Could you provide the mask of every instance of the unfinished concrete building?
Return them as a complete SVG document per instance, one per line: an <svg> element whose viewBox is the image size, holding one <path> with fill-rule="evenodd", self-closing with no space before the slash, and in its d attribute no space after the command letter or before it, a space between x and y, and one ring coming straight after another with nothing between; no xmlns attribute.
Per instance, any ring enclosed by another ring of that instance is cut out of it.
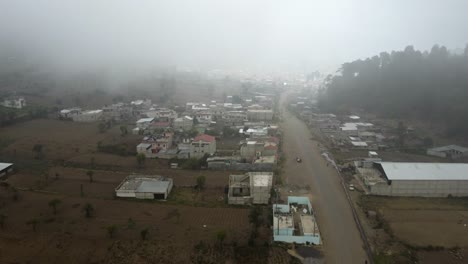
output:
<svg viewBox="0 0 468 264"><path fill-rule="evenodd" d="M270 194L272 185L273 173L271 172L249 172L243 175L230 175L229 182L228 203L241 205L248 204L268 204L270 199Z"/></svg>

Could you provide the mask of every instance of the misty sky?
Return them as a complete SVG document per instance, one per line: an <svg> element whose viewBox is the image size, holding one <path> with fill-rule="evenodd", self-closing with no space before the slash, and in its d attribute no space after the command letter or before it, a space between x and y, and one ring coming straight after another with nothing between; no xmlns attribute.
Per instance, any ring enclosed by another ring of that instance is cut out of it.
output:
<svg viewBox="0 0 468 264"><path fill-rule="evenodd" d="M64 68L126 65L130 67L157 65L211 69L216 68L234 70L283 70L296 71L326 69L354 59L368 57L383 51L402 49L408 45L414 45L416 49L428 49L436 43L446 46L450 49L463 48L468 41L468 1L464 0L336 0L270 1L238 0L186 1L170 0L166 1L120 0L101 1L97 0L9 0L0 0L0 42L12 43L49 59Z"/></svg>

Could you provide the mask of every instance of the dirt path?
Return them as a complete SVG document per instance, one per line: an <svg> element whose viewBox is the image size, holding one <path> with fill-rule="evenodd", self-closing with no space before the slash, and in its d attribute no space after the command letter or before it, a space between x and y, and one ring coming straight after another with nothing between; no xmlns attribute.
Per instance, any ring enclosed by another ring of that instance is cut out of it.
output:
<svg viewBox="0 0 468 264"><path fill-rule="evenodd" d="M320 230L324 246L326 263L364 263L367 258L359 233L353 218L352 212L341 185L339 176L332 166L327 166L327 163L321 155L316 142L310 139L311 135L305 124L290 113L285 110L285 94L282 95L281 102L283 117L282 128L284 132L284 151L286 155L285 172L285 183L291 185L304 186L309 185L311 188L310 194L312 204L316 212ZM296 163L295 156L299 156L303 159L302 163Z"/></svg>

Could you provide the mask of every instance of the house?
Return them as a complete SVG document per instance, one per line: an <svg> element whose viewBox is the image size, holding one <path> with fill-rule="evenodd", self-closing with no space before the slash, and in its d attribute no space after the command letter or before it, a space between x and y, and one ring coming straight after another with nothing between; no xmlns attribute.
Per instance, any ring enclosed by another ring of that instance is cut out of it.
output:
<svg viewBox="0 0 468 264"><path fill-rule="evenodd" d="M131 101L130 105L135 108L137 109L141 109L150 108L152 105L152 101L149 99L141 100L140 98L139 100Z"/></svg>
<svg viewBox="0 0 468 264"><path fill-rule="evenodd" d="M269 140L269 138L264 138L266 139L261 139L249 140L241 142L240 151L240 156L245 159L246 159L250 162L254 160L263 156L275 156L277 153L277 143Z"/></svg>
<svg viewBox="0 0 468 264"><path fill-rule="evenodd" d="M273 110L259 109L251 109L247 110L247 117L249 121L269 121L273 120Z"/></svg>
<svg viewBox="0 0 468 264"><path fill-rule="evenodd" d="M359 173L364 183L370 194L377 195L393 196L440 197L456 196L463 197L468 196L468 164L462 163L444 163L402 162L374 162L372 169L364 169L358 168Z"/></svg>
<svg viewBox="0 0 468 264"><path fill-rule="evenodd" d="M194 116L196 120L200 123L206 124L210 124L211 123L213 118L213 113L212 115L211 111L197 111Z"/></svg>
<svg viewBox="0 0 468 264"><path fill-rule="evenodd" d="M258 137L267 136L268 134L268 127L256 127L252 128L248 128L247 130L244 130L244 128L241 128L239 131L240 134L243 134L250 137Z"/></svg>
<svg viewBox="0 0 468 264"><path fill-rule="evenodd" d="M13 164L11 163L0 163L0 179L5 179L9 174L13 172Z"/></svg>
<svg viewBox="0 0 468 264"><path fill-rule="evenodd" d="M153 149L156 150L166 150L172 147L172 145L173 133L169 132L163 132L163 133L156 135L146 136L144 137L142 142L146 143L150 143L153 145Z"/></svg>
<svg viewBox="0 0 468 264"><path fill-rule="evenodd" d="M242 126L247 120L247 116L245 112L243 111L228 111L223 114L221 118L225 126L230 126L228 127L235 126Z"/></svg>
<svg viewBox="0 0 468 264"><path fill-rule="evenodd" d="M175 130L189 131L190 130L193 128L193 118L189 116L183 116L185 117L176 118L174 121L173 126Z"/></svg>
<svg viewBox="0 0 468 264"><path fill-rule="evenodd" d="M321 239L317 223L315 218L315 214L312 208L310 201L307 197L289 196L287 204L280 204L276 203L272 205L273 215L273 235L274 241L290 243L307 244L312 244L317 245L321 243Z"/></svg>
<svg viewBox="0 0 468 264"><path fill-rule="evenodd" d="M139 119L136 123L136 127L140 129L144 130L148 128L149 128L150 124L153 122L154 118L143 118Z"/></svg>
<svg viewBox="0 0 468 264"><path fill-rule="evenodd" d="M123 103L115 103L117 104L107 105L102 109L103 111L103 115L104 119L109 120L111 119L119 121L120 120L129 119L133 116L133 112L131 107Z"/></svg>
<svg viewBox="0 0 468 264"><path fill-rule="evenodd" d="M123 180L115 190L117 197L129 198L146 199L153 199L166 200L173 187L173 179L155 175L150 176L146 175L130 175Z"/></svg>
<svg viewBox="0 0 468 264"><path fill-rule="evenodd" d="M177 113L173 110L166 108L150 108L149 110L143 113L143 115L149 118L154 118L159 121L164 122L172 122L176 117L177 119Z"/></svg>
<svg viewBox="0 0 468 264"><path fill-rule="evenodd" d="M249 172L243 175L230 175L229 180L228 203L231 204L243 205L246 204L268 204L270 199L270 194L272 185L273 173L271 172Z"/></svg>
<svg viewBox="0 0 468 264"><path fill-rule="evenodd" d="M154 133L155 133L166 130L171 127L171 126L170 122L160 121L153 121L149 126L147 129L149 132Z"/></svg>
<svg viewBox="0 0 468 264"><path fill-rule="evenodd" d="M69 119L73 119L74 116L80 115L82 111L81 108L71 108L69 109L63 109L59 112L59 116L60 118Z"/></svg>
<svg viewBox="0 0 468 264"><path fill-rule="evenodd" d="M196 136L192 141L190 145L190 158L200 158L204 156L206 154L213 155L216 151L216 141L215 137L209 135L203 134Z"/></svg>
<svg viewBox="0 0 468 264"><path fill-rule="evenodd" d="M89 110L80 113L76 115L72 116L73 121L78 122L96 122L101 120L103 115L103 111L101 110Z"/></svg>
<svg viewBox="0 0 468 264"><path fill-rule="evenodd" d="M435 156L445 158L455 159L459 158L466 157L468 156L468 148L456 145L447 145L449 146L445 146L433 148L427 150L427 155Z"/></svg>
<svg viewBox="0 0 468 264"><path fill-rule="evenodd" d="M3 100L0 104L1 105L5 107L12 108L21 109L26 106L26 100L22 97L11 97Z"/></svg>

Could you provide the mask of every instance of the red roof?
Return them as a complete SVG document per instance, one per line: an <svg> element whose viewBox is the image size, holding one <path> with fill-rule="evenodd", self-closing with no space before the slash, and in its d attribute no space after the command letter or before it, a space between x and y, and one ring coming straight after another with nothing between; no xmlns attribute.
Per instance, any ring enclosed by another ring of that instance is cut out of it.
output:
<svg viewBox="0 0 468 264"><path fill-rule="evenodd" d="M212 136L206 134L202 134L197 136L194 138L194 141L213 142L215 142L215 138L216 137Z"/></svg>
<svg viewBox="0 0 468 264"><path fill-rule="evenodd" d="M161 128L165 127L169 127L170 125L170 123L168 122L155 122L150 125L153 127L161 127Z"/></svg>

